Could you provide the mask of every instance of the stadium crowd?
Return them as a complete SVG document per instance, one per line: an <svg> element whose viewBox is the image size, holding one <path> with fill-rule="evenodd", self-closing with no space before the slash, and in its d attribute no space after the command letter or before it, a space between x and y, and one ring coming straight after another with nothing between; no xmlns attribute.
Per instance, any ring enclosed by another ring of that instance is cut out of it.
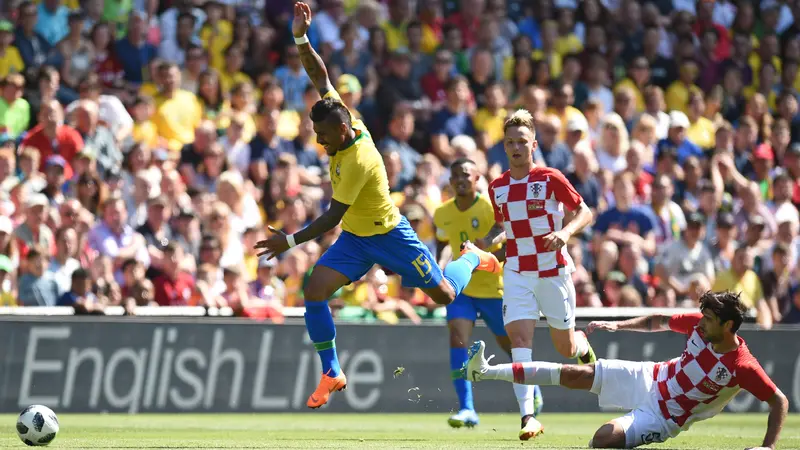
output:
<svg viewBox="0 0 800 450"><path fill-rule="evenodd" d="M535 116L538 145L535 161L563 171L595 212L596 224L568 247L578 269L573 275L580 306L692 306L708 288L740 290L762 326L800 322L800 217L800 44L800 1L578 0L318 0L309 38L325 60L334 84L346 104L366 122L383 155L393 198L426 244L435 249L434 210L450 196L448 163L461 156L475 160L484 175L483 186L508 168L502 140L504 119L515 108L526 108ZM281 321L283 307L303 305L302 286L316 260L336 238L336 231L277 260L259 259L252 245L264 238L267 223L293 234L327 207L331 192L325 153L317 144L307 111L320 98L305 73L290 33L292 1L236 0L10 0L0 6L0 232L0 306L74 305L80 313L101 313L106 305L230 305L238 314ZM445 314L419 291L401 288L395 277L376 267L361 281L338 292L339 317L395 322L402 316L417 322Z"/></svg>

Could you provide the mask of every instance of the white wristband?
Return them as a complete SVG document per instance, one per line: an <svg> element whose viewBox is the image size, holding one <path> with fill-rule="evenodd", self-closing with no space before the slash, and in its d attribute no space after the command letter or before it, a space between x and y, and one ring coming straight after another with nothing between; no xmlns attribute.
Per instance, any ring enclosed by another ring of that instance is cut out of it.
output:
<svg viewBox="0 0 800 450"><path fill-rule="evenodd" d="M290 248L292 248L296 246L296 242L294 234L292 234L286 236L287 242L288 243Z"/></svg>
<svg viewBox="0 0 800 450"><path fill-rule="evenodd" d="M295 44L298 45L307 44L310 42L306 34L301 37L294 37Z"/></svg>

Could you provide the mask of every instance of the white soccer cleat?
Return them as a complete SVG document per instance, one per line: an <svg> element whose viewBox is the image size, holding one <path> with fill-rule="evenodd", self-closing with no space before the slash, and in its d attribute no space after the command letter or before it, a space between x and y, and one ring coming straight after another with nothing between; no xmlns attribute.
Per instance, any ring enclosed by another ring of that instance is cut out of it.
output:
<svg viewBox="0 0 800 450"><path fill-rule="evenodd" d="M457 413L451 416L448 420L448 424L453 428L459 428L463 427L472 428L478 425L479 421L478 417L475 411L467 409L462 409Z"/></svg>
<svg viewBox="0 0 800 450"><path fill-rule="evenodd" d="M474 382L481 381L483 376L490 368L489 362L495 355L491 355L488 359L485 356L485 341L475 341L468 351L468 359L462 368L462 375L466 380Z"/></svg>

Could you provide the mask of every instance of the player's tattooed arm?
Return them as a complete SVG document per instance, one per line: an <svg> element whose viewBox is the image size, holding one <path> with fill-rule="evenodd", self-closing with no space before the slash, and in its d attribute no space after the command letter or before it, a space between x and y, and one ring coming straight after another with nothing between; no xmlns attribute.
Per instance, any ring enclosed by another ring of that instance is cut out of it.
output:
<svg viewBox="0 0 800 450"><path fill-rule="evenodd" d="M302 63L309 77L321 96L334 89L333 88L329 79L327 70L320 56L309 43L297 45L299 51L299 55Z"/></svg>
<svg viewBox="0 0 800 450"><path fill-rule="evenodd" d="M295 234L296 245L318 238L338 225L341 221L343 216L350 206L333 199L329 209L321 215L305 228Z"/></svg>
<svg viewBox="0 0 800 450"><path fill-rule="evenodd" d="M329 79L327 70L322 59L313 48L310 43L306 42L307 43L297 44L300 59L311 81L322 96L333 89ZM294 17L292 25L293 35L297 38L304 38L311 24L312 14L310 7L306 4L302 2L296 2L294 9Z"/></svg>
<svg viewBox="0 0 800 450"><path fill-rule="evenodd" d="M502 224L496 223L493 227L487 234L484 238L480 239L476 244L485 248L491 247L501 243L505 242L506 238L505 230Z"/></svg>

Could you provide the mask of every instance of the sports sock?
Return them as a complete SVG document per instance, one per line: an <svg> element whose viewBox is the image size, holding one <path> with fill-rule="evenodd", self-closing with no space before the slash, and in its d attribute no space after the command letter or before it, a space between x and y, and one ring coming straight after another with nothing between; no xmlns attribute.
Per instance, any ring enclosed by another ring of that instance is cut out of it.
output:
<svg viewBox="0 0 800 450"><path fill-rule="evenodd" d="M307 330L321 361L323 373L331 377L337 377L341 372L335 346L335 327L330 309L327 301L316 302L306 301L306 311L304 315Z"/></svg>
<svg viewBox="0 0 800 450"><path fill-rule="evenodd" d="M560 376L562 364L547 362L534 361L532 362L503 364L491 366L486 373L482 374L482 379L489 380L498 380L528 385L560 385Z"/></svg>
<svg viewBox="0 0 800 450"><path fill-rule="evenodd" d="M468 350L465 348L450 348L450 360L451 374L454 387L459 400L460 409L465 409L474 410L472 387L470 382L461 377L460 369L468 358Z"/></svg>
<svg viewBox="0 0 800 450"><path fill-rule="evenodd" d="M470 281L472 273L480 263L479 255L469 252L464 254L456 260L451 262L444 267L444 277L452 286L457 297Z"/></svg>
<svg viewBox="0 0 800 450"><path fill-rule="evenodd" d="M588 340L586 336L583 332L579 332L575 331L574 335L576 347L576 351L572 358L579 358L587 354L589 350L589 344Z"/></svg>
<svg viewBox="0 0 800 450"><path fill-rule="evenodd" d="M513 387L518 403L521 416L533 415L535 410L534 403L534 392L535 386L523 384L515 383ZM512 348L511 351L512 361L517 364L532 362L532 350L528 348Z"/></svg>

